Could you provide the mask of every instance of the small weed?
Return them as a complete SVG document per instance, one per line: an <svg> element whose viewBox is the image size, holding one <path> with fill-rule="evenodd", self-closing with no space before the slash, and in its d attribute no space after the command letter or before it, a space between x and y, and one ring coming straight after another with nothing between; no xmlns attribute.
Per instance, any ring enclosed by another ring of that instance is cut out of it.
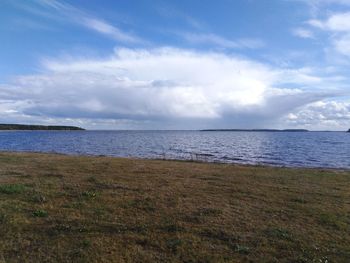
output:
<svg viewBox="0 0 350 263"><path fill-rule="evenodd" d="M7 185L0 185L0 193L7 194L18 194L23 192L27 189L26 188L24 185L20 184L11 184Z"/></svg>
<svg viewBox="0 0 350 263"><path fill-rule="evenodd" d="M32 213L34 217L46 217L48 216L48 212L44 210L37 210Z"/></svg>
<svg viewBox="0 0 350 263"><path fill-rule="evenodd" d="M274 228L266 230L266 235L273 238L277 238L287 240L291 240L292 237L289 231L285 229L279 228Z"/></svg>
<svg viewBox="0 0 350 263"><path fill-rule="evenodd" d="M97 197L97 193L93 191L84 191L82 194L83 197L93 199Z"/></svg>
<svg viewBox="0 0 350 263"><path fill-rule="evenodd" d="M33 194L30 199L31 199L32 202L39 203L45 203L46 201L46 200L45 196L44 196L40 194Z"/></svg>
<svg viewBox="0 0 350 263"><path fill-rule="evenodd" d="M243 255L249 254L250 250L250 248L246 246L240 245L237 244L235 247L235 251L241 254L245 254Z"/></svg>

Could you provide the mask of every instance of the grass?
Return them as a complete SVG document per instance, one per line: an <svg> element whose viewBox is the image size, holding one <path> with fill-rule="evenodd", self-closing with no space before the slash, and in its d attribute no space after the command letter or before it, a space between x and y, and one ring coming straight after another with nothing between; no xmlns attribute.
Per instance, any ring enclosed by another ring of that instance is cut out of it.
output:
<svg viewBox="0 0 350 263"><path fill-rule="evenodd" d="M337 170L295 169L175 161L126 159L102 157L76 157L59 155L20 153L0 153L0 262L294 262L350 262L350 172Z"/></svg>
<svg viewBox="0 0 350 263"><path fill-rule="evenodd" d="M291 235L289 231L285 229L275 228L271 229L267 229L266 234L273 239L282 239L289 240L291 239Z"/></svg>
<svg viewBox="0 0 350 263"><path fill-rule="evenodd" d="M34 217L46 217L48 216L48 212L44 210L37 210L32 213Z"/></svg>
<svg viewBox="0 0 350 263"><path fill-rule="evenodd" d="M21 184L6 184L4 185L0 185L0 193L5 194L17 194L21 193L25 191L25 186Z"/></svg>

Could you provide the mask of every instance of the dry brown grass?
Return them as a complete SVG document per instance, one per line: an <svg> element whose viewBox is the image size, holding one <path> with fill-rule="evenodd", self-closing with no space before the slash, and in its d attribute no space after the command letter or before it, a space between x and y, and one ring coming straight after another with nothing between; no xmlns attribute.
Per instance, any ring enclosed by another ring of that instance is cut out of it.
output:
<svg viewBox="0 0 350 263"><path fill-rule="evenodd" d="M60 155L16 153L0 153L0 262L350 262L350 172L308 169L294 169L263 167L254 167L174 161L140 160L99 157L76 157Z"/></svg>

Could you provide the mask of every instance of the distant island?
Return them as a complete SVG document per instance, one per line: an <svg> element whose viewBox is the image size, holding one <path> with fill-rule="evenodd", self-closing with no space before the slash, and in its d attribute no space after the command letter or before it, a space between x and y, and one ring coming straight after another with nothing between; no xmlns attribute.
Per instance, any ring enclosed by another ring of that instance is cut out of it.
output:
<svg viewBox="0 0 350 263"><path fill-rule="evenodd" d="M350 132L350 128L349 130L346 132Z"/></svg>
<svg viewBox="0 0 350 263"><path fill-rule="evenodd" d="M72 130L84 130L83 128L72 126L54 126L36 125L32 125L14 124L0 124L0 130L63 130L67 131Z"/></svg>
<svg viewBox="0 0 350 263"><path fill-rule="evenodd" d="M277 129L204 129L199 131L224 131L241 132L241 131L248 132L308 132L308 130L304 129L285 129L281 130Z"/></svg>

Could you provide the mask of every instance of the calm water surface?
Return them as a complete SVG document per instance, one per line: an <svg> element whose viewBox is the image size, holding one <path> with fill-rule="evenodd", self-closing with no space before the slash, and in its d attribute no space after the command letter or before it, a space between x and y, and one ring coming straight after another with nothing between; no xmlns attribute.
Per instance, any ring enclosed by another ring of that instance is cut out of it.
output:
<svg viewBox="0 0 350 263"><path fill-rule="evenodd" d="M0 131L0 151L29 151L52 152L70 154L103 155L125 157L156 158L198 160L204 161L234 163L271 165L297 167L309 167L350 168L350 133L340 132L212 132L190 131L8 131Z"/></svg>

